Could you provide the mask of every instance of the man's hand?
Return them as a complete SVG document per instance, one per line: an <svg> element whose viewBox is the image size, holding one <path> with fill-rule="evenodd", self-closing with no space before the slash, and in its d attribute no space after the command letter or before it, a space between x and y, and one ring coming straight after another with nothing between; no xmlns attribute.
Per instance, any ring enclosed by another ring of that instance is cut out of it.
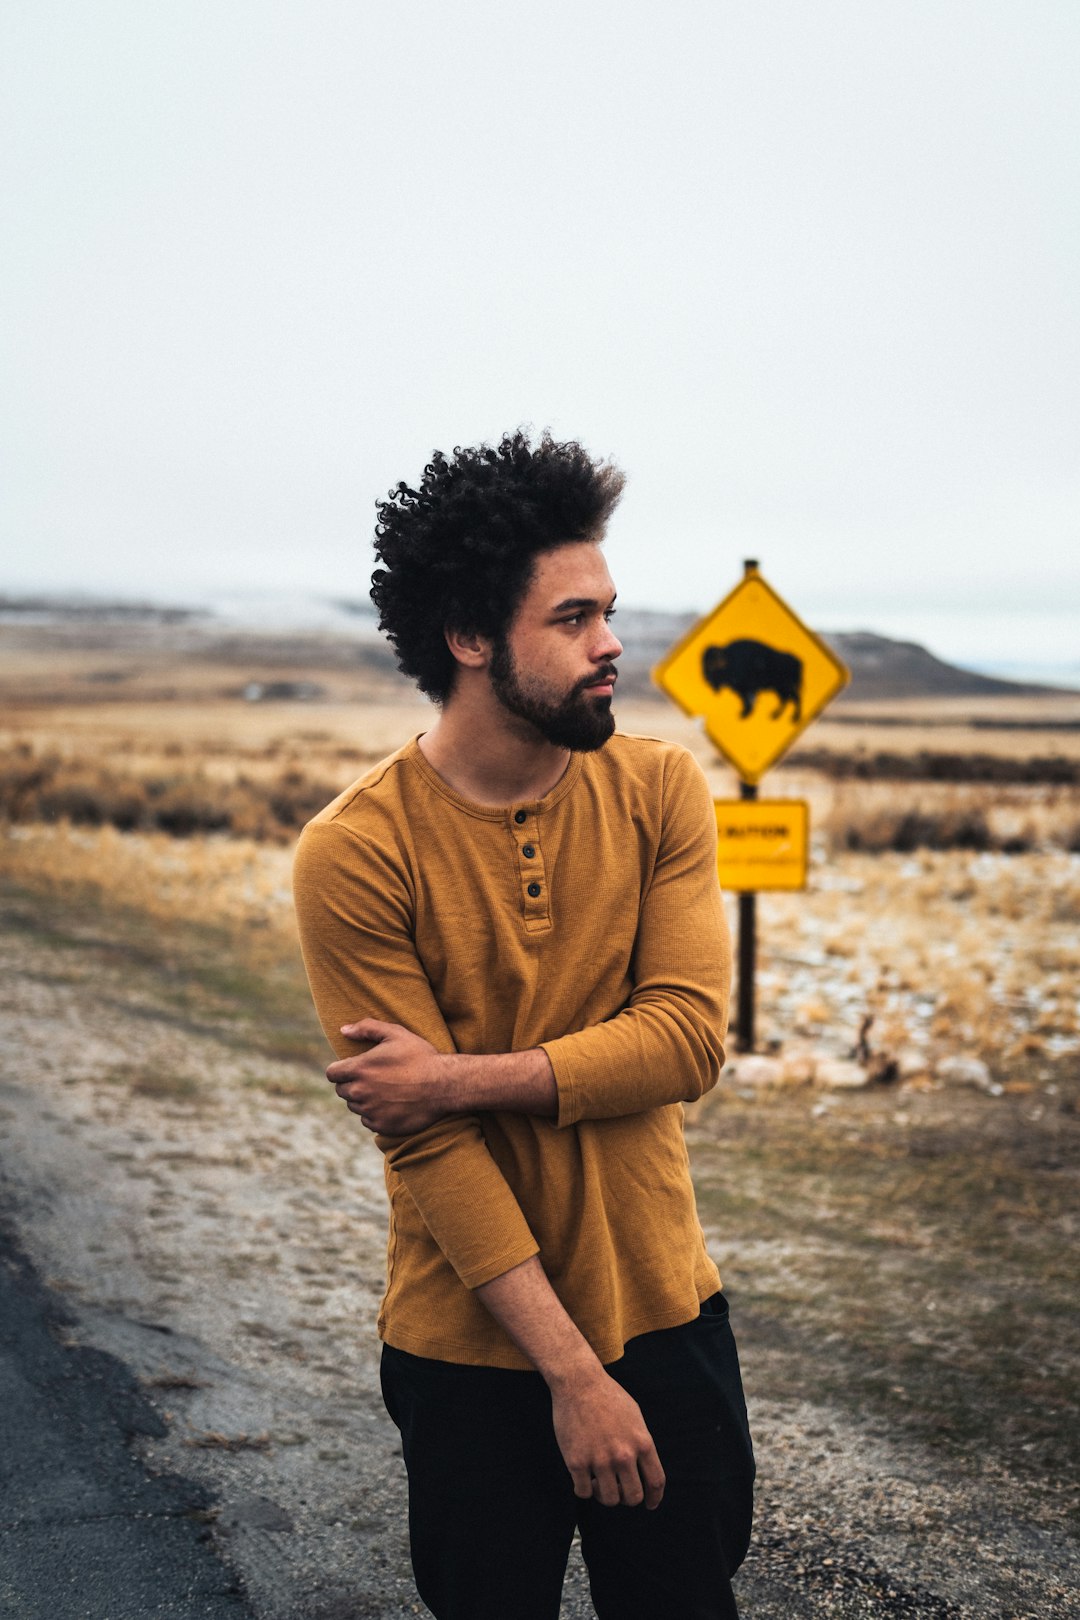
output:
<svg viewBox="0 0 1080 1620"><path fill-rule="evenodd" d="M597 1364L596 1372L577 1382L551 1381L554 1432L562 1455L572 1476L575 1496L582 1498L596 1497L604 1506L627 1505L656 1509L664 1494L665 1474L640 1410L633 1398Z"/></svg>
<svg viewBox="0 0 1080 1620"><path fill-rule="evenodd" d="M396 1024L367 1019L342 1027L342 1033L350 1040L374 1043L367 1052L329 1064L325 1074L348 1107L368 1130L390 1136L404 1136L419 1131L455 1110L449 1104L447 1061L429 1042Z"/></svg>

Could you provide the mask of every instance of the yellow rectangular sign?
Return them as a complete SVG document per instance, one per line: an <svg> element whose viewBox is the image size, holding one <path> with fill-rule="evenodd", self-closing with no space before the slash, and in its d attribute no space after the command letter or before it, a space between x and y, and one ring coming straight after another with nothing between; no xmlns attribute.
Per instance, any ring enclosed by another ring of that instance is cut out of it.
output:
<svg viewBox="0 0 1080 1620"><path fill-rule="evenodd" d="M718 833L718 869L722 888L733 891L796 890L806 887L808 864L808 805L804 800L720 799L714 801Z"/></svg>

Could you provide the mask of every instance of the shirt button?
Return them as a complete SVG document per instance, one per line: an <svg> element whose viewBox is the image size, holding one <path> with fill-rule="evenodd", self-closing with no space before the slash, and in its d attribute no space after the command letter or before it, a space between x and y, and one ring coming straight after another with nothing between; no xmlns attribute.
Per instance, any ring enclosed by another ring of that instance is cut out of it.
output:
<svg viewBox="0 0 1080 1620"><path fill-rule="evenodd" d="M541 887L539 883L533 882L528 885L527 891L530 896L534 898L538 897L541 892Z"/></svg>
<svg viewBox="0 0 1080 1620"><path fill-rule="evenodd" d="M522 853L525 858L532 859L535 854L535 848L531 844L527 844L522 847Z"/></svg>
<svg viewBox="0 0 1080 1620"><path fill-rule="evenodd" d="M514 819L517 824L523 824L527 818L527 812L524 810L518 810L515 814Z"/></svg>

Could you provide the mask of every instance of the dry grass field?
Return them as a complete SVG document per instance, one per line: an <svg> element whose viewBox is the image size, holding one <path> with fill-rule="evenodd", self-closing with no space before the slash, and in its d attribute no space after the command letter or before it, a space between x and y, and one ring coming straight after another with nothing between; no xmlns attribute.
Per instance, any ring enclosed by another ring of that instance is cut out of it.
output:
<svg viewBox="0 0 1080 1620"><path fill-rule="evenodd" d="M1065 1616L1074 1612L1080 1491L1077 1145L1080 1138L1080 814L1080 697L847 704L812 729L763 790L810 799L814 858L807 892L760 897L759 1053L735 1059L689 1123L703 1219L736 1309L762 1470L759 1542L741 1580L750 1620L809 1615ZM230 1550L268 1616L352 1612L301 1607L294 1594L313 1547L346 1594L363 1576L301 1503L356 1489L357 1447L295 1440L305 1425L267 1406L258 1419L206 1407L202 1385L275 1376L297 1408L318 1397L327 1424L342 1353L371 1364L369 1317L381 1270L378 1171L319 1078L325 1055L299 968L289 900L290 843L309 813L426 721L427 706L353 650L239 641L207 649L168 625L151 633L13 631L0 649L0 882L11 1060L4 1069L4 1170L27 1212L27 1244L37 1262L82 1305L86 1332L143 1354L118 1324L141 1312L214 1349L214 1374L144 1361L146 1379L166 1378L173 1465L201 1469L226 1501L253 1490L291 1503L297 1551L280 1536L265 1577L266 1543L234 1538ZM670 736L694 748L720 796L736 786L689 720L643 697L619 706L623 729ZM348 1519L385 1583L402 1551L384 1522L391 1486L371 1484L372 1502ZM941 756L1004 760L1008 780L926 779ZM306 701L249 696L284 679L320 689ZM566 1615L588 1613L572 1580Z"/></svg>

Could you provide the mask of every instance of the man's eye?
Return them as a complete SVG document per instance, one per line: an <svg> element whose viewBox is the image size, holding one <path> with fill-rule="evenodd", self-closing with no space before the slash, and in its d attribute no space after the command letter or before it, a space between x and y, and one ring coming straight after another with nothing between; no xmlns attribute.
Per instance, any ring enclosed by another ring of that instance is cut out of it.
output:
<svg viewBox="0 0 1080 1620"><path fill-rule="evenodd" d="M606 622L610 622L616 615L618 609L612 607L604 611L604 617Z"/></svg>

